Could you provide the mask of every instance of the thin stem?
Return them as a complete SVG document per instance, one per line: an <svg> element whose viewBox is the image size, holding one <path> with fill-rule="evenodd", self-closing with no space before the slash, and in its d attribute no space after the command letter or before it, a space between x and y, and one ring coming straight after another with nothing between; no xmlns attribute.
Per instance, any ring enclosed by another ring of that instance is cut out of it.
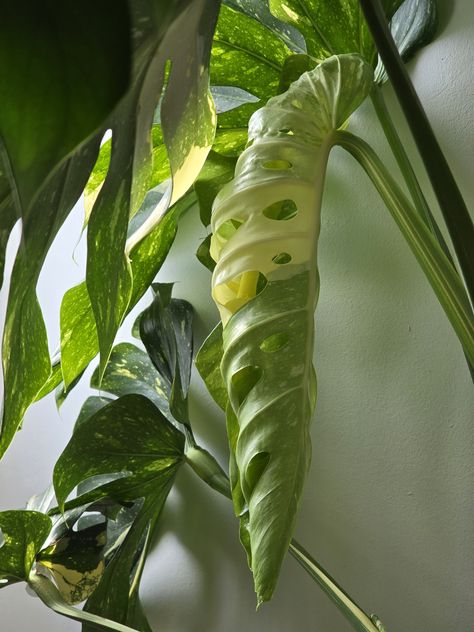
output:
<svg viewBox="0 0 474 632"><path fill-rule="evenodd" d="M422 105L401 59L389 28L380 0L360 0L360 4L382 60L417 145L436 196L451 238L471 301L474 304L474 251L472 247L474 240L474 226L462 196L447 162L432 129Z"/></svg>
<svg viewBox="0 0 474 632"><path fill-rule="evenodd" d="M385 629L376 615L367 615L356 602L354 602L351 598L310 554L293 538L289 548L289 552L297 561L310 575L351 624L356 631L361 632L384 632Z"/></svg>
<svg viewBox="0 0 474 632"><path fill-rule="evenodd" d="M375 84L370 96L376 113L385 135L393 153L411 196L416 209L425 222L437 239L439 243L449 260L453 262L451 254L442 234L434 218L428 205L409 158L402 143L386 105L383 95L381 87Z"/></svg>
<svg viewBox="0 0 474 632"><path fill-rule="evenodd" d="M352 625L357 632L385 632L385 629L375 615L368 616L312 557L306 551L296 539L292 539L288 550L300 565L320 587ZM232 496L228 477L209 453L198 447L186 453L186 460L196 473L203 481L228 499L232 500ZM204 466L200 463L205 451L205 462Z"/></svg>
<svg viewBox="0 0 474 632"><path fill-rule="evenodd" d="M348 151L362 166L378 191L421 266L450 321L463 347L469 363L474 365L474 315L463 285L458 275L436 240L393 178L370 146L360 138L344 131L336 132L335 143Z"/></svg>

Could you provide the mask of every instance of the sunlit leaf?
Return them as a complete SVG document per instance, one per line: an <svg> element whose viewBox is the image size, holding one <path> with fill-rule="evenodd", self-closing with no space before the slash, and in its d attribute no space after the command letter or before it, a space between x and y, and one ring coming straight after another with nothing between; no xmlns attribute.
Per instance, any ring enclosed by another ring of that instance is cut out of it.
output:
<svg viewBox="0 0 474 632"><path fill-rule="evenodd" d="M270 9L273 15L297 28L302 34L306 42L307 52L316 60L322 60L335 54L354 53L359 53L370 63L375 63L376 49L359 5L359 0L269 0ZM382 0L388 18L390 18L403 0Z"/></svg>

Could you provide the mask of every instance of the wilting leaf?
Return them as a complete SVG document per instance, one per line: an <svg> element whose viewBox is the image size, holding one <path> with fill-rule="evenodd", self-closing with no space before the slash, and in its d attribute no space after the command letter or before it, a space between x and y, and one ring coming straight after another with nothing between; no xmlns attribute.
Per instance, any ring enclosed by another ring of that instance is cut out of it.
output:
<svg viewBox="0 0 474 632"><path fill-rule="evenodd" d="M154 284L155 297L152 304L140 316L140 336L150 358L160 375L168 382L170 390L169 397L169 407L171 414L176 421L189 425L187 401L191 370L193 347L193 334L192 330L193 308L188 302L180 299L171 299L172 284Z"/></svg>
<svg viewBox="0 0 474 632"><path fill-rule="evenodd" d="M104 549L107 543L107 525L105 521L99 524L77 531L71 529L57 541L41 551L37 556L37 562L48 569L53 576L60 593L68 604L77 604L87 599L97 587L105 570Z"/></svg>
<svg viewBox="0 0 474 632"><path fill-rule="evenodd" d="M269 0L270 9L273 15L297 28L305 38L308 53L316 60L322 60L335 54L352 53L359 53L370 63L374 63L376 52L374 44L359 4L359 0ZM403 0L383 0L383 5L389 20Z"/></svg>
<svg viewBox="0 0 474 632"><path fill-rule="evenodd" d="M39 512L22 510L16 511L5 511L0 513L0 586L27 580L36 555L47 537L51 528L51 518Z"/></svg>
<svg viewBox="0 0 474 632"><path fill-rule="evenodd" d="M220 322L211 332L204 342L196 356L195 363L197 369L214 401L225 411L228 404L228 399L227 390L221 373L220 366L223 354L222 331L222 325Z"/></svg>

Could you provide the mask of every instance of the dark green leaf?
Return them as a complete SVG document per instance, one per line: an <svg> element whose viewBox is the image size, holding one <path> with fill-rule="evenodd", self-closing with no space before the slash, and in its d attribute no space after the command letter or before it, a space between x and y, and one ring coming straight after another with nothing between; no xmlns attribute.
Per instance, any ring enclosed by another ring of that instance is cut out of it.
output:
<svg viewBox="0 0 474 632"><path fill-rule="evenodd" d="M438 11L437 0L405 0L393 17L390 24L392 35L397 46L400 55L403 61L408 61L418 50L431 42L438 28Z"/></svg>
<svg viewBox="0 0 474 632"><path fill-rule="evenodd" d="M220 365L223 353L222 330L222 325L220 322L208 336L199 350L195 360L195 364L198 371L204 381L209 392L217 404L225 411L228 403L228 397L226 387L220 369Z"/></svg>
<svg viewBox="0 0 474 632"><path fill-rule="evenodd" d="M21 581L27 580L36 555L50 532L51 526L51 518L41 513L33 511L20 510L0 512L0 586Z"/></svg>
<svg viewBox="0 0 474 632"><path fill-rule="evenodd" d="M472 244L474 240L474 226L467 207L421 103L403 63L391 34L379 0L359 0L375 41L382 61L415 140L447 226L458 260L471 302L474 303L474 258Z"/></svg>
<svg viewBox="0 0 474 632"><path fill-rule="evenodd" d="M150 6L143 10L134 6L133 22L137 29L142 29L144 19L151 28L145 47L141 41L139 51L135 50L132 86L116 113L112 122L112 147L109 170L90 215L88 237L87 287L96 324L100 353L100 374L104 372L116 333L126 314L133 295L133 276L128 254L133 247L152 231L170 204L180 199L194 182L211 146L215 131L215 116L211 99L208 94L208 66L212 37L217 17L220 0L185 2L157 5L156 22L150 20ZM132 238L125 253L129 219L139 207L148 189L156 183L152 182L152 151L150 135L165 76L165 67L169 62L170 68L166 89L161 105L161 124L173 181L158 207Z"/></svg>
<svg viewBox="0 0 474 632"><path fill-rule="evenodd" d="M171 286L154 284L155 295L152 305L140 315L140 336L150 358L159 373L170 385L169 406L172 416L181 423L189 425L187 399L191 372L193 345L192 325L193 313L193 308L188 302L178 299L171 299Z"/></svg>
<svg viewBox="0 0 474 632"><path fill-rule="evenodd" d="M31 3L24 0L11 4L3 2L0 26L0 93L3 99L0 114L0 136L8 156L15 196L23 212L30 207L34 197L45 181L68 154L100 126L128 87L130 68L130 29L128 3L124 0L104 0L99 3L89 0L85 0L79 4L55 2Z"/></svg>
<svg viewBox="0 0 474 632"><path fill-rule="evenodd" d="M80 603L88 598L96 588L105 570L104 549L107 543L107 525L105 521L79 531L70 530L58 540L39 553L36 559L38 563L47 568L52 574L61 595L67 603L72 604Z"/></svg>
<svg viewBox="0 0 474 632"><path fill-rule="evenodd" d="M215 262L210 254L210 247L212 235L208 235L201 243L198 248L196 252L196 256L200 263L205 267L212 273L215 267Z"/></svg>
<svg viewBox="0 0 474 632"><path fill-rule="evenodd" d="M211 151L201 172L194 185L194 189L198 200L201 220L204 226L208 226L210 222L212 207L215 198L222 186L233 178L235 169L236 159L219 154L213 151Z"/></svg>
<svg viewBox="0 0 474 632"><path fill-rule="evenodd" d="M285 92L293 82L297 80L303 73L308 71L315 67L315 63L313 59L307 55L303 54L296 54L287 58L285 61L280 80L279 89L280 92Z"/></svg>
<svg viewBox="0 0 474 632"><path fill-rule="evenodd" d="M113 401L113 399L101 396L91 396L87 398L82 406L78 416L75 423L75 429L77 429L83 422L87 420L97 412L104 407Z"/></svg>
<svg viewBox="0 0 474 632"><path fill-rule="evenodd" d="M22 214L23 233L12 274L3 340L3 363L5 387L5 396L0 444L0 456L4 453L18 428L29 405L34 401L52 373L46 332L40 308L36 296L36 284L45 258L54 237L81 193L97 154L99 139L95 138L78 151L59 168L35 198L34 204Z"/></svg>
<svg viewBox="0 0 474 632"><path fill-rule="evenodd" d="M138 586L150 537L183 458L184 436L171 425L151 402L141 395L126 395L103 408L79 426L55 467L54 478L58 499L61 505L71 490L82 481L92 476L126 472L128 476L115 479L86 493L82 498L88 500L110 497L120 502L143 499L132 527L127 533L122 545L115 550L99 585L86 604L85 611L99 613L122 623L146 630L148 629L138 598ZM84 629L94 630L93 626Z"/></svg>
<svg viewBox="0 0 474 632"><path fill-rule="evenodd" d="M122 343L114 347L101 383L99 383L99 374L96 368L91 379L91 387L119 396L128 394L140 394L152 401L167 418L171 420L168 400L170 393L170 383L160 375L146 353L131 343Z"/></svg>
<svg viewBox="0 0 474 632"><path fill-rule="evenodd" d="M18 218L10 188L10 184L2 166L2 161L0 155L0 290L3 284L5 262L7 243L11 232Z"/></svg>
<svg viewBox="0 0 474 632"><path fill-rule="evenodd" d="M316 60L322 60L335 54L352 53L360 53L370 64L375 62L376 50L359 4L359 0L269 0L270 10L276 17L291 24L299 30L305 38L308 54ZM383 0L384 8L389 19L403 0Z"/></svg>

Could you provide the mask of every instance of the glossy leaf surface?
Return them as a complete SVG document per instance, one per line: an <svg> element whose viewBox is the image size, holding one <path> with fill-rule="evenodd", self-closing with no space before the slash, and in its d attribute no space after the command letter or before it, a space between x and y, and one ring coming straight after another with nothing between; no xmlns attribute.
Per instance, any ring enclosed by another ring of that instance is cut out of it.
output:
<svg viewBox="0 0 474 632"><path fill-rule="evenodd" d="M27 580L36 555L47 537L51 528L51 519L43 514L35 511L5 511L0 513L0 527L1 543L0 550L0 588L8 584Z"/></svg>

